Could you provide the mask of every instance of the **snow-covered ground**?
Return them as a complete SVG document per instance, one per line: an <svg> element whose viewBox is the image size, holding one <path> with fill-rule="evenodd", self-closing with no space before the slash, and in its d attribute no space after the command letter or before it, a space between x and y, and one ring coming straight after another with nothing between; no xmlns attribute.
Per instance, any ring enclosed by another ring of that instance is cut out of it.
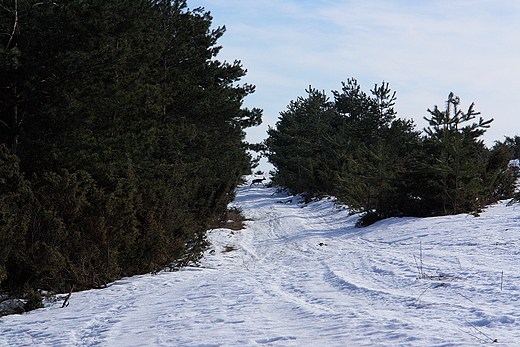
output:
<svg viewBox="0 0 520 347"><path fill-rule="evenodd" d="M296 197L275 194L275 190L261 186L239 187L235 203L251 221L247 222L247 228L239 231L220 229L209 231L212 247L206 253L201 267L122 279L103 289L73 293L68 307L62 308L59 302L26 314L7 316L0 319L0 346L332 346L479 346L486 343L495 346L520 346L520 205L509 207L502 203L490 207L479 217L464 215L429 218L392 218L362 229L353 227L357 218L327 199L309 204L301 204Z"/></svg>

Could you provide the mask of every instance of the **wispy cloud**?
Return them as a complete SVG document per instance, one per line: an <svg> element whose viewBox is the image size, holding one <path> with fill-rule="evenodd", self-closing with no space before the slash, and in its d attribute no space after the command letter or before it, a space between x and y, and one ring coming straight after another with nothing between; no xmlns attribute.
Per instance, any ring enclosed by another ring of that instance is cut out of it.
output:
<svg viewBox="0 0 520 347"><path fill-rule="evenodd" d="M248 98L254 105L265 109L264 121L272 126L289 101L302 94L309 85L328 91L341 88L340 82L350 77L356 77L367 90L384 79L397 91L399 99L396 108L402 117L420 120L428 108L435 104L442 105L448 93L453 90L468 106L472 101L485 118L496 118L495 122L488 132L487 142L520 133L520 85L518 81L520 74L520 3L516 1L468 0L449 1L441 0L314 0L259 0L255 1L231 0L191 0L190 7L203 6L212 12L215 25L226 24L228 31L220 41L224 47L221 58L229 60L240 59L249 71L246 81L257 85L256 95ZM252 133L256 140L265 137L264 127Z"/></svg>

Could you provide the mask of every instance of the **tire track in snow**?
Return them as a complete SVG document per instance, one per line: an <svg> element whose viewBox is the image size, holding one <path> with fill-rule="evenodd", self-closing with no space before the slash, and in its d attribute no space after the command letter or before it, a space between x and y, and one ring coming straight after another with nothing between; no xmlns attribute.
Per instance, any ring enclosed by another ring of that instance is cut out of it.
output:
<svg viewBox="0 0 520 347"><path fill-rule="evenodd" d="M520 339L520 269L515 257L520 253L518 216L502 207L491 208L478 219L461 216L451 216L428 219L389 219L363 229L354 229L355 218L326 199L306 205L297 203L294 197L272 196L274 189L242 187L238 189L235 205L242 208L250 219L245 230L216 229L207 233L212 245L205 255L200 268L186 268L181 271L139 276L117 281L107 288L73 294L69 307L63 309L53 306L19 316L4 317L0 321L0 346L180 346L300 346L419 346L480 346L475 327L500 340L493 346L514 346ZM446 274L441 281L419 279L413 255L419 256L419 242L422 242L424 271L431 275ZM503 291L500 285L500 272L505 269ZM495 226L494 217L504 225Z"/></svg>
<svg viewBox="0 0 520 347"><path fill-rule="evenodd" d="M378 306L391 298L393 302L398 303L414 301L413 297L396 296L388 292L376 291L350 284L347 291L347 282L327 266L326 261L335 261L338 257L330 254L329 244L333 244L337 237L352 231L353 221L348 225L344 226L345 214L337 215L342 211L332 208L329 202L327 208L321 208L316 211L303 205L291 204L278 204L273 206L263 215L255 208L250 206L260 218L251 223L249 231L261 236L254 241L253 248L260 249L262 254L259 258L261 269L279 282L275 284L271 283L271 291L278 294L281 300L288 300L298 305L298 309L305 311L300 318L324 319L335 317L345 324L352 324L351 320L359 318L359 314L353 311L351 307L359 308L367 305L368 296L379 297ZM361 310L364 320L371 319L367 311ZM379 271L368 271L380 276L385 270L379 269ZM309 330L316 323L309 319ZM338 333L336 329L330 329L330 334ZM337 302L342 298L347 304ZM330 284L325 290L323 284ZM319 243L328 245L319 247ZM344 267L349 267L345 262ZM270 283L264 280L263 283Z"/></svg>
<svg viewBox="0 0 520 347"><path fill-rule="evenodd" d="M262 215L270 220L260 218L251 224L252 229L262 229L262 224L268 224L267 232L263 234L258 230L260 235L268 236L255 244L253 248L262 249L262 262L270 263L270 267L264 264L274 277L285 278L291 277L280 263L280 258L286 267L296 268L299 264L307 264L307 269L311 268L315 273L313 281L303 281L306 275L304 271L293 276L293 280L280 286L285 294L315 305L322 310L343 314L343 318L349 316L349 325L362 315L365 320L357 326L361 330L367 330L367 334L385 334L389 327L404 330L401 335L397 334L391 338L404 341L415 338L411 334L412 326L431 326L432 334L445 334L443 319L431 310L447 304L437 302L440 291L447 288L438 287L431 301L429 295L421 297L423 291L436 284L423 281L418 281L410 247L414 242L419 243L416 236L397 235L394 240L380 240L371 236L375 228L353 229L353 220L339 214L330 207L316 208L317 202L310 208L292 204L279 204L269 207L269 213ZM453 302L443 312L468 313L471 309ZM408 312L410 319L394 318L397 310ZM262 217L261 209L265 206L249 206L257 216ZM327 292L322 288L315 290L326 282L331 289ZM451 335L456 342L460 337L459 330ZM461 314L455 315L447 321L460 320ZM326 247L316 247L318 243L326 244ZM398 224L404 221L400 219L392 222ZM370 235L371 240L365 239L365 235ZM366 324L367 321L380 324ZM382 331L376 333L378 326ZM449 295L454 295L453 290Z"/></svg>

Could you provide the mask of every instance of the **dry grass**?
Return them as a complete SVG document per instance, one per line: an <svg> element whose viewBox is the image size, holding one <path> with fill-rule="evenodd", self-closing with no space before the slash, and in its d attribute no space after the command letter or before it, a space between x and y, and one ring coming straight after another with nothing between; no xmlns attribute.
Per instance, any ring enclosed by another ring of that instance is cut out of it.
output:
<svg viewBox="0 0 520 347"><path fill-rule="evenodd" d="M238 249L232 246L225 246L224 251L223 249L222 253L226 253L231 252L236 250Z"/></svg>
<svg viewBox="0 0 520 347"><path fill-rule="evenodd" d="M224 223L223 227L236 231L241 230L245 228L244 223L247 219L245 219L243 215L241 210L235 207L235 208L228 209L227 217L227 221Z"/></svg>

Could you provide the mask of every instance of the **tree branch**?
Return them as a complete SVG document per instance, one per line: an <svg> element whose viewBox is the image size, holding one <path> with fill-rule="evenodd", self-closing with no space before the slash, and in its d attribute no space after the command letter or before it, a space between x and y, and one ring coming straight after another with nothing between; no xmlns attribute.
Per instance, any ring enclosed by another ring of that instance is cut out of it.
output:
<svg viewBox="0 0 520 347"><path fill-rule="evenodd" d="M15 4L14 12L15 18L14 24L13 25L13 29L8 42L5 48L5 52L6 51L8 50L10 46L14 36L17 30L18 26L19 19L18 14L18 0L15 0L14 4Z"/></svg>

